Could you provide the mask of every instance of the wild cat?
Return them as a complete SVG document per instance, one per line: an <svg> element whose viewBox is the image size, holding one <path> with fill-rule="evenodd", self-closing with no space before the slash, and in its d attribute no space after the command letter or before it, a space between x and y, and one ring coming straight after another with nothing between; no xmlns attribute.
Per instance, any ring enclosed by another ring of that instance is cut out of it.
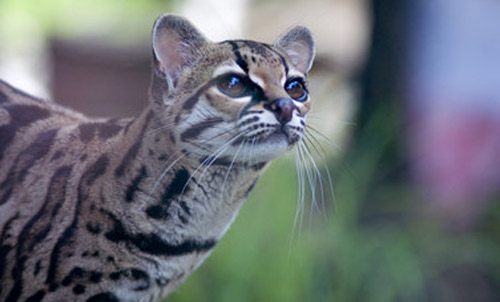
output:
<svg viewBox="0 0 500 302"><path fill-rule="evenodd" d="M248 40L233 40L216 43L209 42L195 27L181 17L165 13L155 21L152 35L153 65L149 104L138 117L123 119L92 119L50 102L42 101L0 81L0 301L156 301L168 295L194 271L210 253L229 227L259 177L271 161L297 145L304 136L310 101L307 86L307 75L314 57L314 42L311 32L305 27L297 26L281 35L272 45Z"/></svg>

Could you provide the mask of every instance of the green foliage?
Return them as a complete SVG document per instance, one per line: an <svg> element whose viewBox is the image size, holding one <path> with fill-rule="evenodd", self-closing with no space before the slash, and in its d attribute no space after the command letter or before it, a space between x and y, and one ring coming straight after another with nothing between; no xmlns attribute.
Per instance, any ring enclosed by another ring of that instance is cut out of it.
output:
<svg viewBox="0 0 500 302"><path fill-rule="evenodd" d="M144 43L149 46L151 24L159 14L172 10L177 1L173 0L166 1L148 0L139 1L127 0L87 0L83 1L71 0L1 0L0 4L0 23L6 32L9 28L14 32L18 34L23 31L23 27L27 24L40 28L43 33L49 36L80 38L97 37L109 42L118 44L122 46L129 46Z"/></svg>

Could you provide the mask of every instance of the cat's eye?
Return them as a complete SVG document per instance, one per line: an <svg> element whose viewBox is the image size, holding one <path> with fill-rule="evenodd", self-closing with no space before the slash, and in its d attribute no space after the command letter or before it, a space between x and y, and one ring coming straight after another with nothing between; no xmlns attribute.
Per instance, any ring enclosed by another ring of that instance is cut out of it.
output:
<svg viewBox="0 0 500 302"><path fill-rule="evenodd" d="M297 101L302 102L306 100L307 98L307 91L302 81L301 81L297 79L293 79L291 80L285 84L285 89L291 98Z"/></svg>
<svg viewBox="0 0 500 302"><path fill-rule="evenodd" d="M248 95L248 86L245 80L241 76L232 74L221 77L216 84L220 91L229 96L235 98L242 97Z"/></svg>

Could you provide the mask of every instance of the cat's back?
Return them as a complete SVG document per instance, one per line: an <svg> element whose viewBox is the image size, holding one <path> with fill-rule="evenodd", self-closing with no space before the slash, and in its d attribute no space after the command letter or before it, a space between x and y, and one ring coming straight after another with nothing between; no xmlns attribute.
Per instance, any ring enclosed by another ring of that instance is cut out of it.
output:
<svg viewBox="0 0 500 302"><path fill-rule="evenodd" d="M97 119L91 119L51 102L34 97L0 80L0 301L12 299L21 295L21 289L28 284L22 281L29 280L30 286L43 288L43 284L50 275L51 267L50 257L61 231L71 222L68 218L76 199L75 184L85 171L88 160L85 155L92 146L85 138L92 137L89 133L99 133L95 126ZM113 124L115 133L121 128Z"/></svg>
<svg viewBox="0 0 500 302"><path fill-rule="evenodd" d="M83 115L77 113L59 106L57 104L34 97L0 80L0 207L5 204L12 194L14 180L18 186L26 177L28 172L51 152L56 144L61 144L59 137L65 132L70 133L73 128L87 120ZM3 210L0 220L6 217ZM63 155L61 151L53 160ZM38 178L45 178L42 172Z"/></svg>

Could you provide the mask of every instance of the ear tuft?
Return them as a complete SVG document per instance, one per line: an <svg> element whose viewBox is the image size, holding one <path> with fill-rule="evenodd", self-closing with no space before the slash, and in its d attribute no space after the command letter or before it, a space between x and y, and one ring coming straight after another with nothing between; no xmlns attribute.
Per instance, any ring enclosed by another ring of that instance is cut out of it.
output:
<svg viewBox="0 0 500 302"><path fill-rule="evenodd" d="M310 70L315 56L315 45L314 38L310 30L304 26L296 26L283 34L275 41L274 45L282 49L291 61L294 66L301 72L306 73Z"/></svg>
<svg viewBox="0 0 500 302"><path fill-rule="evenodd" d="M152 41L153 47L153 52L156 66L165 77L168 82L170 87L175 87L179 77L184 69L189 66L195 61L198 54L198 50L207 43L206 39L190 22L183 18L172 14L165 14L158 17L154 25Z"/></svg>

